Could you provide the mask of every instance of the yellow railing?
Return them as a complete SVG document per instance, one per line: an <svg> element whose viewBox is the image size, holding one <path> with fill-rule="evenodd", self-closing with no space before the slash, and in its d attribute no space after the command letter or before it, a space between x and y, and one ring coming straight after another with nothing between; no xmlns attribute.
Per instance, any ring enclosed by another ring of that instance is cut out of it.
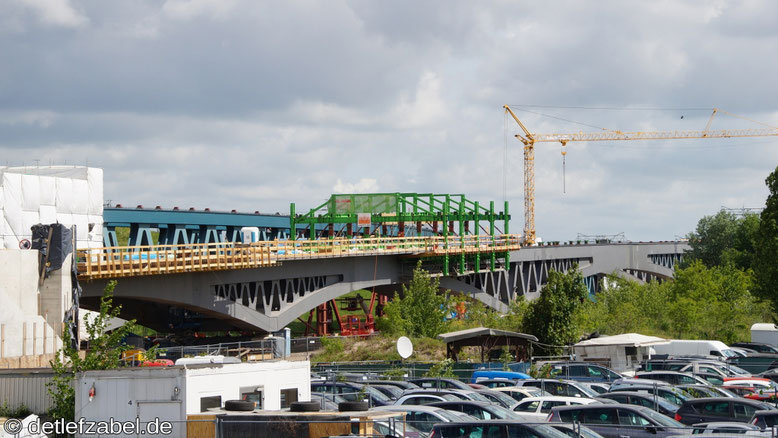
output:
<svg viewBox="0 0 778 438"><path fill-rule="evenodd" d="M395 254L418 256L433 256L501 252L520 249L520 235L502 235L493 237L486 235L468 235L464 236L404 237L363 237L310 240L277 240L245 244L228 242L205 244L164 245L96 248L78 251L78 266L79 276L84 279L107 278L218 270L241 269L271 266L285 260Z"/></svg>

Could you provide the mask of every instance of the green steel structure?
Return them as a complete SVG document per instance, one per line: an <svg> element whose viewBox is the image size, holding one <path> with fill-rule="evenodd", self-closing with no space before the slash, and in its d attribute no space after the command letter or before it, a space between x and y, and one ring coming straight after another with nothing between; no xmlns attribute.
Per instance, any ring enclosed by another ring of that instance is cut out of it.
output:
<svg viewBox="0 0 778 438"><path fill-rule="evenodd" d="M324 203L304 214L297 214L295 204L290 204L290 236L294 241L298 236L298 231L311 238L316 238L317 223L326 225L322 237L353 237L357 235L400 236L438 235L445 237L445 248L454 247L460 242L464 247L464 239L456 238L467 235L486 235L495 237L497 223L503 223L502 234L509 234L509 223L510 219L508 202L504 202L504 211L495 212L494 200L486 207L459 194L376 193L372 194L343 194L333 195ZM460 272L465 272L466 256L463 252L459 257ZM449 274L449 255L443 257L443 274ZM475 253L474 267L477 271L481 263L481 251ZM490 269L495 270L497 255L492 251L490 255ZM503 253L506 265L509 261L509 253Z"/></svg>

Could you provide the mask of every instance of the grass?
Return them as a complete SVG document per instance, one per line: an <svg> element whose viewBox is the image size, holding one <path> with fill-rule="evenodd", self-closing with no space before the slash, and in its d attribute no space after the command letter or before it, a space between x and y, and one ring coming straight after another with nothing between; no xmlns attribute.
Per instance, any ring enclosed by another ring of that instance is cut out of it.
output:
<svg viewBox="0 0 778 438"><path fill-rule="evenodd" d="M370 337L350 337L346 338L340 337L322 337L323 350L312 355L311 363L349 361L366 361L370 360L385 361L400 361L401 359L396 349L396 337L378 334ZM445 359L445 343L436 339L424 338L412 339L414 346L414 353L408 360L423 362L438 361Z"/></svg>

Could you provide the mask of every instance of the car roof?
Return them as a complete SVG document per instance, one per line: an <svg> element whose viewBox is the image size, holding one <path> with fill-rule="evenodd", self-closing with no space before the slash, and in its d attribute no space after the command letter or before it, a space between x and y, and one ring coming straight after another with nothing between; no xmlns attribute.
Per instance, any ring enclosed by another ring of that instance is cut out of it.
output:
<svg viewBox="0 0 778 438"><path fill-rule="evenodd" d="M457 401L444 401L436 402L429 404L432 406L441 406L462 405L479 406L483 407L487 407L496 406L490 402L477 401L469 400L459 400Z"/></svg>
<svg viewBox="0 0 778 438"><path fill-rule="evenodd" d="M730 397L704 397L702 398L691 399L684 402L684 404L694 404L708 402L713 402L717 401L722 402L736 401L736 402L749 404L756 405L762 405L765 403L762 401L749 399L747 398L740 398L734 399Z"/></svg>
<svg viewBox="0 0 778 438"><path fill-rule="evenodd" d="M589 409L610 408L608 409L623 408L639 410L649 409L644 407L635 405L619 403L613 404L607 404L595 403L597 404L579 405L575 405L557 406L552 408L552 410L558 410L562 411L578 409Z"/></svg>
<svg viewBox="0 0 778 438"><path fill-rule="evenodd" d="M597 401L593 399L589 399L582 397L556 396L544 396L528 397L523 399L518 403L524 403L528 401L570 401L583 402L579 404L585 404L594 403Z"/></svg>
<svg viewBox="0 0 778 438"><path fill-rule="evenodd" d="M424 405L388 405L382 406L373 407L372 410L399 411L405 411L426 412L431 413L440 411L445 409L436 406Z"/></svg>
<svg viewBox="0 0 778 438"><path fill-rule="evenodd" d="M774 410L758 410L754 413L755 417L756 415L765 416L777 416L778 414L778 409Z"/></svg>

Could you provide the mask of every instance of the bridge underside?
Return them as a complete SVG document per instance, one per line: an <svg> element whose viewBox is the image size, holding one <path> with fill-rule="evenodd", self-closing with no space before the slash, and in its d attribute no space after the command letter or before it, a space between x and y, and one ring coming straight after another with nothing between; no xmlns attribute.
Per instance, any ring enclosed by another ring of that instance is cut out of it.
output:
<svg viewBox="0 0 778 438"><path fill-rule="evenodd" d="M356 290L373 289L382 294L390 295L411 277L413 262L393 255L288 261L278 266L265 268L132 277L119 280L115 290L115 302L122 305L122 318L137 319L139 324L167 333L174 327L195 331L241 330L259 332L276 332L302 315L322 304ZM674 265L680 260L683 249L676 244L647 246L635 245L590 246L553 248L533 247L512 253L510 267L460 275L440 276L441 287L470 296L501 312L508 311L508 304L520 295L533 300L545 284L551 271L567 271L577 264L592 295L602 286L602 278L612 273L640 281L660 281L672 277ZM95 280L84 285L83 308L97 310L105 281Z"/></svg>

